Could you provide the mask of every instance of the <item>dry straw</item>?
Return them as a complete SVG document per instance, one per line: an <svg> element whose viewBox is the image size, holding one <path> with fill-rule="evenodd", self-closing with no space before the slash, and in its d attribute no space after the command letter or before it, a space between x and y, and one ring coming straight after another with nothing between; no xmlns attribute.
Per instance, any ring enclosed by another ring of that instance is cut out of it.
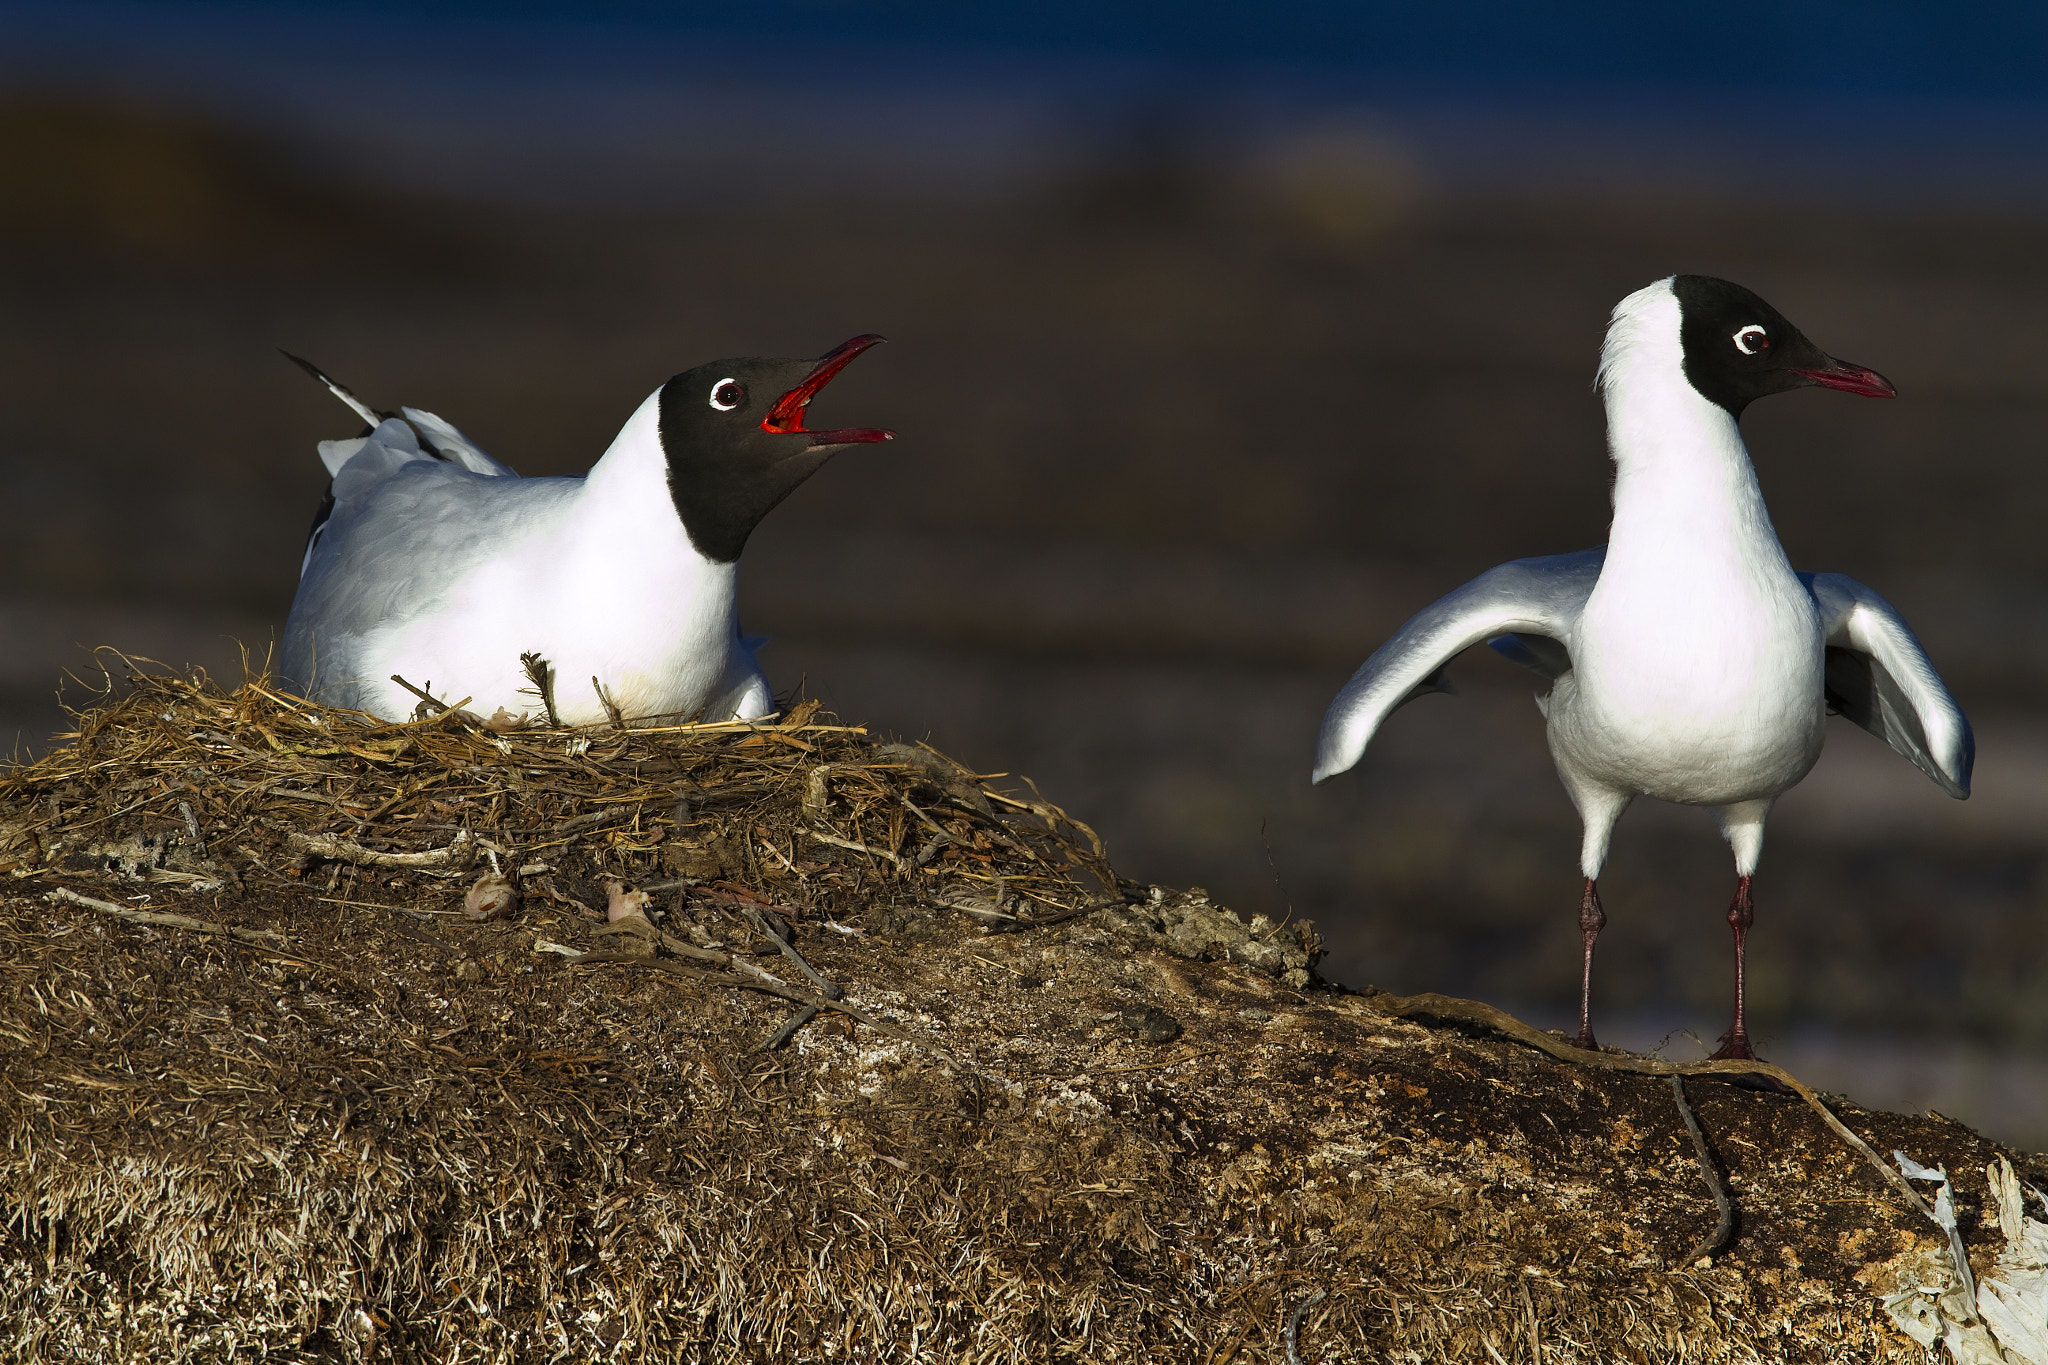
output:
<svg viewBox="0 0 2048 1365"><path fill-rule="evenodd" d="M14 883L0 910L0 1357L29 1361L1087 1360L1536 1361L1913 1358L1847 1269L1808 1279L1676 1263L1716 1222L1691 1144L1661 1077L1575 1069L1519 1044L1393 1020L1367 1000L1298 987L1316 942L1305 926L1242 921L1199 896L1119 882L1093 832L1024 785L975 775L922 746L883 744L804 705L767 724L497 731L456 709L397 724L314 706L254 677L237 689L141 668L94 696L58 749L0 779L0 854ZM1705 1092L1692 1091L1710 1140L1769 1142L1803 1154L1799 1177L1736 1169L1743 1248L1879 1257L1912 1246L1912 1219L1805 1107ZM1953 1134L1882 1132L1963 1170L1974 1156ZM1814 1219L1775 1224L1774 1199Z"/></svg>

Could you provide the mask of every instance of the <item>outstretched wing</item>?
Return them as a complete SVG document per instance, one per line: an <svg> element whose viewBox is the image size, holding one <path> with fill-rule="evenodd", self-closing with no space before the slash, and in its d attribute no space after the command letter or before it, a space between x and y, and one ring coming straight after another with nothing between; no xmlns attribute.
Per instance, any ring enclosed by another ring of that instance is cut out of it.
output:
<svg viewBox="0 0 2048 1365"><path fill-rule="evenodd" d="M1865 585L1840 574L1800 574L1819 606L1826 642L1825 687L1829 708L1878 736L1958 800L1968 797L1974 758L1974 739L1969 724L1910 629L1889 602Z"/></svg>
<svg viewBox="0 0 2048 1365"><path fill-rule="evenodd" d="M1502 637L1501 652L1553 677L1569 668L1568 643L1604 563L1605 546L1572 554L1519 560L1495 567L1417 614L1362 665L1332 703L1323 720L1313 778L1317 783L1356 764L1382 721L1402 704L1423 692L1442 689L1441 670L1461 651L1490 637Z"/></svg>

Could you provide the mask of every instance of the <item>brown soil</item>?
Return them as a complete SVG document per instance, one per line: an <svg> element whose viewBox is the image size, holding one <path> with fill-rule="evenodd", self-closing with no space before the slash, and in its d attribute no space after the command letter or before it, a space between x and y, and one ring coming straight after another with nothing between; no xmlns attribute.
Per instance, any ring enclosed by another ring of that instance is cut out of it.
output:
<svg viewBox="0 0 2048 1365"><path fill-rule="evenodd" d="M1202 895L1118 881L1086 828L1021 785L824 721L807 705L775 725L497 733L455 711L401 726L310 708L267 691L144 675L109 690L66 746L0 782L12 883L0 908L0 1112L0 1349L16 1360L1286 1360L1292 1316L1303 1361L1919 1361L1868 1286L1888 1259L1947 1243L1799 1097L1715 1074L1685 1084L1740 1210L1731 1246L1688 1264L1718 1215L1666 1077L1575 1064L1479 1021L1484 1009L1337 991L1312 975L1319 941L1306 923L1243 922ZM1987 1257L1999 1234L1977 1222L1992 1144L1943 1119L1872 1112L1831 1106L1868 1144L1957 1172L1965 1240ZM461 907L493 857L524 894L511 919L474 920ZM610 878L649 893L649 915L606 920ZM780 933L845 999L829 1000L773 940ZM815 1006L785 1046L763 1045Z"/></svg>

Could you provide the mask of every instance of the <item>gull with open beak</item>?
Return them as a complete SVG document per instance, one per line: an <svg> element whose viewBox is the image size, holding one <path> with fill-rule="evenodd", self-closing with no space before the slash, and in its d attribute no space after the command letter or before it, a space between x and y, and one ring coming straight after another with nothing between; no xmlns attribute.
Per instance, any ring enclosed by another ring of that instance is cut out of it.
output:
<svg viewBox="0 0 2048 1365"><path fill-rule="evenodd" d="M1827 714L1843 714L1887 742L1955 799L1968 797L1974 749L1970 727L1906 623L1878 593L1843 575L1794 573L1776 537L1737 420L1755 398L1811 385L1881 399L1896 392L1877 372L1826 356L1770 305L1743 287L1703 276L1672 276L1629 295L1615 308L1598 369L1616 472L1610 538L1603 548L1500 565L1419 613L1368 659L1332 703L1321 726L1315 782L1355 766L1379 725L1408 699L1445 686L1441 670L1462 650L1482 641L1550 680L1539 700L1558 773L1582 817L1582 990L1578 1042L1591 1048L1590 979L1595 939L1606 921L1596 886L1616 821L1637 795L1718 808L1738 878L1728 915L1735 951L1735 1014L1716 1058L1754 1058L1745 1016L1744 949L1754 913L1752 881L1771 804L1806 775L1820 756Z"/></svg>
<svg viewBox="0 0 2048 1365"><path fill-rule="evenodd" d="M310 536L285 634L283 673L305 696L398 720L412 713L418 699L392 675L509 724L554 717L569 725L599 723L616 711L630 718L749 719L771 712L774 699L737 618L737 566L750 533L765 515L842 448L892 439L894 432L869 428L808 429L806 408L832 378L882 337L864 334L813 360L746 358L714 361L675 376L642 403L586 476L523 479L432 413L411 408L379 413L302 360L298 362L371 424L366 434L319 446L333 481ZM536 670L560 686L537 687Z"/></svg>

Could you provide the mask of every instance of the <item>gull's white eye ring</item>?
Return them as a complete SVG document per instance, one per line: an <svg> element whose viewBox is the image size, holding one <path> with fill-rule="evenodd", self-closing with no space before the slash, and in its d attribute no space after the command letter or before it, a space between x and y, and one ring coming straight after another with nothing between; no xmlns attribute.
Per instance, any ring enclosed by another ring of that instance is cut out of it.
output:
<svg viewBox="0 0 2048 1365"><path fill-rule="evenodd" d="M1734 334L1733 340L1737 350L1746 355L1757 355L1771 348L1771 340L1767 331L1761 325L1751 324L1743 327Z"/></svg>
<svg viewBox="0 0 2048 1365"><path fill-rule="evenodd" d="M745 402L747 395L745 387L734 378L725 378L714 384L710 392L709 403L712 408L721 411L731 411Z"/></svg>

